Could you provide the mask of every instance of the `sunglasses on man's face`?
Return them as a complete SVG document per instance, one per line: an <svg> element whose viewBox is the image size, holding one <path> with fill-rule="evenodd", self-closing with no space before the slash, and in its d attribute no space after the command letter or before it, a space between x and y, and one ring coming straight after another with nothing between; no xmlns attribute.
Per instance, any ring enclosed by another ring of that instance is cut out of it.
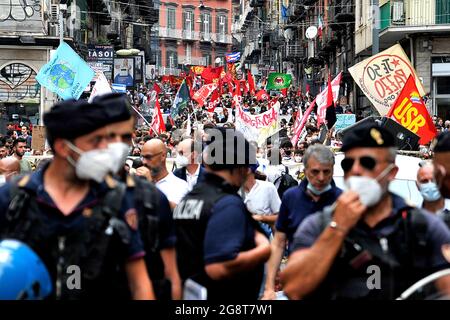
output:
<svg viewBox="0 0 450 320"><path fill-rule="evenodd" d="M375 167L378 161L374 158L369 156L362 156L364 157L357 158L359 162L360 165L364 168L370 171L372 171ZM344 172L349 172L352 168L356 160L355 158L347 157L345 157L341 162L341 166Z"/></svg>

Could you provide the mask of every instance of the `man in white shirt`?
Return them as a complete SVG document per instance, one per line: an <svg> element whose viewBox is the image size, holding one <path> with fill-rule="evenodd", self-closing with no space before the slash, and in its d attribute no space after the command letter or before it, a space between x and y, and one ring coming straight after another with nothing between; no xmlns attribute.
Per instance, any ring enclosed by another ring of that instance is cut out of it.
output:
<svg viewBox="0 0 450 320"><path fill-rule="evenodd" d="M175 176L187 182L190 191L192 190L196 183L203 180L205 172L204 168L200 165L201 145L190 138L181 141L177 146L177 157L175 158L175 162L178 169L173 172Z"/></svg>
<svg viewBox="0 0 450 320"><path fill-rule="evenodd" d="M248 177L243 187L243 198L247 208L252 214L254 219L273 228L277 218L281 203L277 190L273 183L255 179L255 173L258 165L254 165L250 167L251 173ZM271 230L265 227L264 229L270 233Z"/></svg>
<svg viewBox="0 0 450 320"><path fill-rule="evenodd" d="M169 201L171 208L175 208L181 200L187 193L189 189L187 182L176 177L173 173L169 173L166 166L167 153L167 149L164 143L159 139L151 139L145 143L141 151L141 155L144 166L137 169L136 175L144 176L149 180L153 182L159 190L165 194Z"/></svg>

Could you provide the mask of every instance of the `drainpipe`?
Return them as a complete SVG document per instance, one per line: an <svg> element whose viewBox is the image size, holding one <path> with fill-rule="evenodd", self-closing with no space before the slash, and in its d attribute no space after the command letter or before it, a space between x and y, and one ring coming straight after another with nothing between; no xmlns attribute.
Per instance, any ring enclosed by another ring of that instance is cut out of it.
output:
<svg viewBox="0 0 450 320"><path fill-rule="evenodd" d="M412 64L413 68L415 68L415 64L414 49L414 40L410 35L406 35L406 39L409 39L410 45L410 50L411 56L410 58L411 62L411 66Z"/></svg>

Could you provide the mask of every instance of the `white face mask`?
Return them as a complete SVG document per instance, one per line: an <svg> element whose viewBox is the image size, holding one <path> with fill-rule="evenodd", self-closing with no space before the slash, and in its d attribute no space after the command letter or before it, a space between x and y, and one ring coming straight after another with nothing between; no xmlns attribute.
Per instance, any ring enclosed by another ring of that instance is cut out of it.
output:
<svg viewBox="0 0 450 320"><path fill-rule="evenodd" d="M83 152L69 141L66 141L70 149L79 154L79 158L76 162L70 157L67 158L68 162L75 167L77 177L82 180L93 180L99 183L101 183L109 172L112 171L113 167L110 153L108 149L96 149L88 151Z"/></svg>
<svg viewBox="0 0 450 320"><path fill-rule="evenodd" d="M123 142L113 142L115 143L110 143L108 146L108 150L110 154L111 159L110 159L112 167L112 172L116 175L119 171L124 165L128 155L129 155L131 148L129 145Z"/></svg>
<svg viewBox="0 0 450 320"><path fill-rule="evenodd" d="M177 167L180 168L186 167L189 163L189 161L187 157L181 155L177 155L176 159L175 157L175 162Z"/></svg>
<svg viewBox="0 0 450 320"><path fill-rule="evenodd" d="M382 179L391 171L395 164L390 164L386 169L381 172L379 176L375 178L364 176L351 176L345 181L346 189L351 190L358 193L361 203L367 207L375 206L381 199L384 193L382 188L378 181Z"/></svg>
<svg viewBox="0 0 450 320"><path fill-rule="evenodd" d="M4 175L0 175L0 186L6 183L6 176Z"/></svg>

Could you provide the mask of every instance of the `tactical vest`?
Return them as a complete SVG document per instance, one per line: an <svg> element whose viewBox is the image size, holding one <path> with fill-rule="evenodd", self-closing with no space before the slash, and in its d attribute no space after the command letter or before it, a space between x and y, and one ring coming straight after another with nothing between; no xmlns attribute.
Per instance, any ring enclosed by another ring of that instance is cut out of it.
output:
<svg viewBox="0 0 450 320"><path fill-rule="evenodd" d="M110 279L115 279L114 283L127 280L125 278L118 280L116 270L126 261L118 261L118 257L126 257L125 247L130 241L130 233L126 223L118 218L119 212L126 189L125 185L112 179L106 179L109 189L104 196L95 206L84 210L83 215L85 219L79 228L57 230L52 228L53 218L42 213L37 201L35 192L25 188L31 176L25 176L11 183L10 195L11 201L6 216L6 222L0 231L0 238L12 238L20 240L26 243L35 250L45 263L54 282L54 291L51 298L64 299L80 299L117 298L126 293L116 291ZM71 278L70 266L79 267L81 279L81 289L69 287L70 283L76 283Z"/></svg>
<svg viewBox="0 0 450 320"><path fill-rule="evenodd" d="M257 299L259 289L261 284L264 266L262 265L249 272L241 273L234 278L221 281L214 281L205 273L204 254L204 239L208 222L211 216L213 206L223 197L229 195L236 194L236 190L230 185L220 178L208 173L204 182L196 184L191 192L187 194L183 200L179 203L174 212L174 217L177 233L177 257L180 275L183 281L191 279L207 288L208 292L208 300L218 301L219 300ZM256 229L262 232L257 222L251 218L251 214L247 210L248 222ZM241 252L252 249L255 246L247 243L247 247L241 248Z"/></svg>
<svg viewBox="0 0 450 320"><path fill-rule="evenodd" d="M400 294L417 281L434 271L429 267L431 262L429 259L432 249L426 240L427 222L423 213L416 209L411 208L397 214L390 225L392 228L386 237L379 237L373 233L362 229L359 224L349 232L325 280L309 298L320 299L388 299L393 300L400 296ZM325 209L320 215L322 231L324 230L331 220L331 213ZM378 273L381 277L377 284ZM375 278L370 278L372 274Z"/></svg>
<svg viewBox="0 0 450 320"><path fill-rule="evenodd" d="M160 192L154 184L146 180L136 176L130 176L128 175L126 179L127 187L134 189L134 201L138 216L138 220L139 230L146 255L144 257L148 271L157 300L162 300L167 301L171 299L171 284L169 280L165 278L165 267L160 252L160 242L159 240L160 234L159 230L160 226L159 210L160 206Z"/></svg>

